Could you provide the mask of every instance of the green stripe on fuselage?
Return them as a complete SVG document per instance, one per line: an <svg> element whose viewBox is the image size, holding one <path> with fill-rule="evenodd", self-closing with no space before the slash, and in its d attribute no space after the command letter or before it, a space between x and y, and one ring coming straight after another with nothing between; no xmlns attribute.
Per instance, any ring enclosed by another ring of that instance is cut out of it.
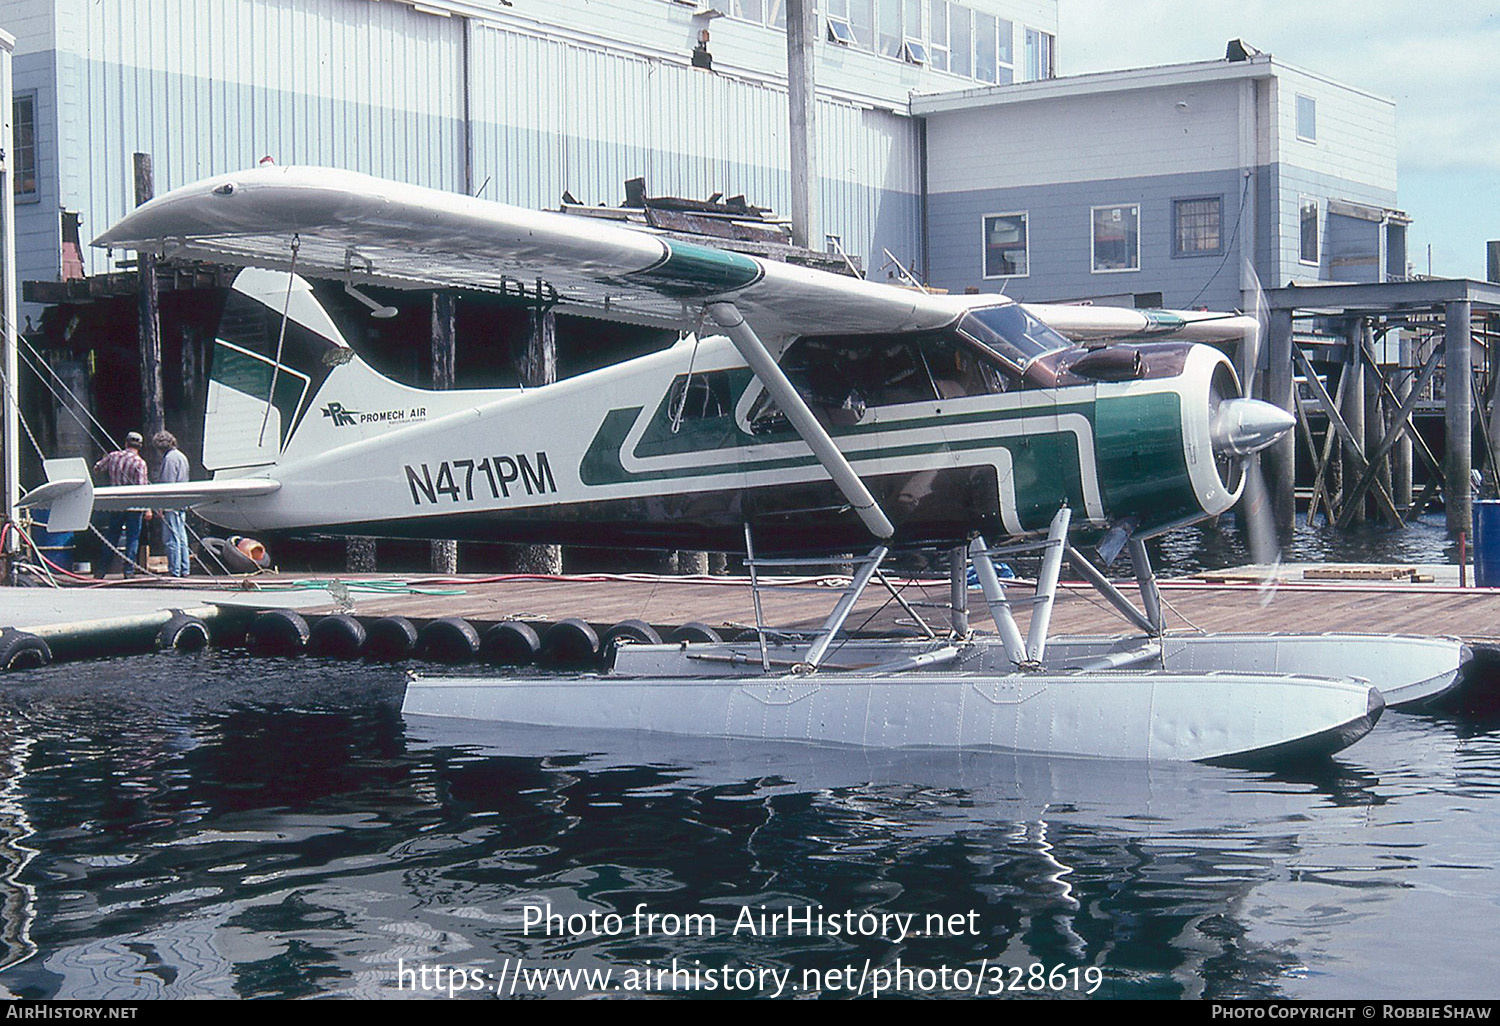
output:
<svg viewBox="0 0 1500 1026"><path fill-rule="evenodd" d="M1136 514L1146 526L1170 523L1201 512L1188 475L1181 422L1181 399L1174 391L1102 398L1098 401L970 412L833 428L829 434L844 441L879 434L898 437L907 430L1065 415L1081 415L1092 424L1101 498L1107 518ZM682 481L714 475L806 468L816 464L810 453L770 460L741 459L757 446L792 441L796 436L788 427L752 437L739 430L730 416L683 422L675 435L669 429L670 412L665 401L656 410L633 455L641 459L692 452L702 453L703 463L689 467L664 468L635 473L624 469L620 453L641 412L640 407L609 411L581 463L579 476L585 485L594 486L653 481ZM1018 516L1025 527L1043 527L1063 500L1078 510L1085 509L1078 439L1072 430L1032 431L1025 434L897 444L848 455L856 467L869 460L1003 448L1010 451Z"/></svg>
<svg viewBox="0 0 1500 1026"><path fill-rule="evenodd" d="M747 454L757 446L784 443L797 438L788 427L751 438L738 429L730 416L683 422L675 435L669 429L670 412L665 402L657 410L632 455L638 458L697 452L704 456L702 464L632 473L624 468L620 456L626 437L640 416L641 408L610 410L580 464L581 483L593 486L652 481L682 480L731 473L750 473L816 466L811 452L772 460L736 459L734 453ZM1026 528L1045 526L1063 501L1077 509L1086 509L1078 439L1072 430L1032 430L1025 434L940 440L883 446L864 453L848 453L854 466L870 460L1005 448L1010 452L1018 517ZM880 434L897 437L913 429L991 422L998 424L1025 418L1075 414L1091 419L1092 403L985 411L835 428L829 434L840 440Z"/></svg>

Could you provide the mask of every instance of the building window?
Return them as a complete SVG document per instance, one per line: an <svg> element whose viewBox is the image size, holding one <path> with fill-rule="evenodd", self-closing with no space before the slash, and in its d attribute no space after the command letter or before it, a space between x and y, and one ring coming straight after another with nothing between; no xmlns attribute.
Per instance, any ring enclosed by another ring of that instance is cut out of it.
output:
<svg viewBox="0 0 1500 1026"><path fill-rule="evenodd" d="M901 26L902 0L876 0L877 12L877 52L890 57L900 57L904 39Z"/></svg>
<svg viewBox="0 0 1500 1026"><path fill-rule="evenodd" d="M836 42L866 50L874 50L875 44L873 0L827 0L826 9L829 38Z"/></svg>
<svg viewBox="0 0 1500 1026"><path fill-rule="evenodd" d="M1140 269L1139 240L1139 205L1096 206L1091 209L1092 219L1092 271L1097 272L1132 271Z"/></svg>
<svg viewBox="0 0 1500 1026"><path fill-rule="evenodd" d="M738 19L750 21L760 24L764 24L765 5L764 0L732 0L729 12L730 16Z"/></svg>
<svg viewBox="0 0 1500 1026"><path fill-rule="evenodd" d="M1033 29L1026 29L1025 37L1026 80L1033 81L1051 78L1055 76L1053 35Z"/></svg>
<svg viewBox="0 0 1500 1026"><path fill-rule="evenodd" d="M983 266L985 278L1024 277L1029 275L1029 260L1028 215L1024 212L1012 212L985 216L983 220Z"/></svg>
<svg viewBox="0 0 1500 1026"><path fill-rule="evenodd" d="M949 23L950 71L954 74L966 77L971 77L972 59L972 47L971 10L959 4L949 4Z"/></svg>
<svg viewBox="0 0 1500 1026"><path fill-rule="evenodd" d="M1223 246L1222 228L1223 202L1221 197L1177 199L1173 203L1174 223L1174 256L1188 256L1218 254L1222 252Z"/></svg>
<svg viewBox="0 0 1500 1026"><path fill-rule="evenodd" d="M948 3L944 0L932 0L930 11L929 53L930 57L930 66L938 70L949 71Z"/></svg>
<svg viewBox="0 0 1500 1026"><path fill-rule="evenodd" d="M1318 200L1304 196L1299 200L1300 214L1300 239L1299 258L1301 262L1315 265L1320 263L1319 235L1319 205Z"/></svg>
<svg viewBox="0 0 1500 1026"><path fill-rule="evenodd" d="M984 82L993 83L997 81L996 38L996 16L976 11L974 15L974 77Z"/></svg>
<svg viewBox="0 0 1500 1026"><path fill-rule="evenodd" d="M1014 52L1013 39L1014 27L1011 21L1000 19L998 23L997 70L998 74L997 81L1001 84L1010 84L1014 82Z"/></svg>
<svg viewBox="0 0 1500 1026"><path fill-rule="evenodd" d="M1316 141L1317 137L1316 124L1316 101L1310 97L1299 94L1295 96L1296 113L1296 134L1298 139L1306 141Z"/></svg>
<svg viewBox="0 0 1500 1026"><path fill-rule="evenodd" d="M29 198L38 196L35 104L35 94L15 96L13 103L13 158L12 169L13 193L16 198Z"/></svg>

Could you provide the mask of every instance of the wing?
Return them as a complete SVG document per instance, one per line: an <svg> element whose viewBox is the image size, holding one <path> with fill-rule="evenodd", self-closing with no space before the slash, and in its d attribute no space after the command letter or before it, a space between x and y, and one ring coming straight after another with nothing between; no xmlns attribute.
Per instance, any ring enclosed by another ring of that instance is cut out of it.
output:
<svg viewBox="0 0 1500 1026"><path fill-rule="evenodd" d="M696 331L708 302L730 299L769 344L813 331L884 332L938 327L953 322L963 309L951 299L672 240L660 235L583 217L530 210L335 169L312 167L268 167L208 179L173 191L143 205L94 241L96 246L161 252L165 255L285 270L294 266L299 273L405 288L464 288L512 294L540 294L568 311Z"/></svg>
<svg viewBox="0 0 1500 1026"><path fill-rule="evenodd" d="M1255 318L1247 315L1207 311L1181 311L1084 305L1022 303L1023 307L1059 333L1078 341L1104 340L1136 340L1166 337L1201 342L1238 342L1259 329Z"/></svg>

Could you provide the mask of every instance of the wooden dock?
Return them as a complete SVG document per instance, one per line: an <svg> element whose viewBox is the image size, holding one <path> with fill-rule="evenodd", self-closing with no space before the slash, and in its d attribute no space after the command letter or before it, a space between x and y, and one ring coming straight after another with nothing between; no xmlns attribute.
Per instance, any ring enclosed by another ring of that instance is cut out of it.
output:
<svg viewBox="0 0 1500 1026"><path fill-rule="evenodd" d="M569 618L583 619L601 631L624 620L643 620L663 631L690 622L705 623L730 638L755 624L748 578L627 575L432 577L352 574L313 580L266 574L233 583L194 579L175 587L156 582L98 588L0 589L0 627L39 634L60 651L59 658L109 654L109 647L91 649L89 639L116 630L108 644L119 644L119 625L130 622L137 649L179 609L200 615L208 608L237 611L224 622L242 624L257 610L294 609L309 620L344 611L367 623L383 617L404 617L419 625L441 618L463 618L480 630L504 620L523 620L539 628ZM1262 568L1243 568L1160 582L1168 631L1413 634L1457 636L1483 649L1500 652L1500 590L1458 586L1456 567L1365 568L1336 565L1325 567L1280 567L1273 581ZM763 591L766 624L785 629L816 629L832 608L847 578L799 578L795 590ZM1088 584L1063 581L1052 616L1054 634L1135 633ZM871 585L847 623L851 631L913 630L914 620L879 585ZM949 625L947 580L892 580L895 589L940 633ZM1026 628L1030 582L1006 582L1022 629ZM969 591L972 626L985 633L992 625L981 593ZM1122 592L1137 601L1134 583L1119 582Z"/></svg>
<svg viewBox="0 0 1500 1026"><path fill-rule="evenodd" d="M399 615L418 622L455 616L483 625L512 619L546 624L573 616L603 627L634 618L665 628L695 621L729 631L755 623L749 580L742 577L681 577L638 574L553 577L518 575L443 578L346 575L313 581L268 574L251 579L256 591L230 593L228 600L244 606L293 607L310 616L344 610L362 619ZM1219 632L1280 631L1444 635L1500 644L1500 590L1458 586L1457 567L1364 567L1335 565L1281 567L1272 581L1264 570L1249 567L1160 582L1168 629ZM813 628L830 612L845 578L798 579L796 590L766 589L764 597L766 623L784 628ZM1086 583L1063 581L1051 623L1056 634L1113 633L1129 630L1118 614ZM850 618L850 627L880 630L913 626L910 619L882 588L872 584ZM947 628L947 580L893 580L901 594L938 630ZM1020 624L1026 626L1030 582L1008 582ZM971 620L980 631L988 628L990 619L981 594L970 590ZM340 599L318 585L327 581L348 594ZM1120 582L1121 591L1136 600L1133 583Z"/></svg>

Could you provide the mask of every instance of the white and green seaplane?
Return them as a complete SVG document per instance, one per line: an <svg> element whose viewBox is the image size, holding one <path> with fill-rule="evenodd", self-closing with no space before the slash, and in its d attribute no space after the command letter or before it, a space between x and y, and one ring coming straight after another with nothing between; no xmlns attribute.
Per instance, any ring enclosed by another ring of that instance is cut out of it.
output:
<svg viewBox="0 0 1500 1026"><path fill-rule="evenodd" d="M779 558L870 549L822 630L802 640L759 632L751 642L621 646L603 675L415 678L407 691L406 712L566 727L606 726L690 734L877 746L935 746L1142 759L1227 760L1337 751L1371 729L1387 701L1426 697L1455 681L1463 646L1440 638L1167 637L1143 540L1231 509L1241 495L1246 461L1294 425L1281 409L1243 396L1232 362L1210 343L1238 343L1257 323L1240 315L1021 304L997 295L932 295L695 245L597 220L528 210L324 168L272 167L207 179L143 204L94 244L241 265L213 346L202 459L212 481L94 490L80 461L48 461L48 481L25 501L50 508L53 530L83 524L91 509L190 507L211 522L241 533L278 530L748 552L753 570ZM679 329L678 345L542 387L443 391L413 389L378 374L353 351L300 274L358 284L510 293L572 313ZM953 554L953 626L938 638L832 642L893 547L943 548ZM1065 558L1098 587L1133 625L1122 638L1048 639L1050 612ZM1024 637L993 558L1014 544L1041 546L1041 569ZM1101 535L1131 552L1145 609L1137 610L1069 541L1077 533ZM965 571L973 562L997 631L980 636L967 629Z"/></svg>

